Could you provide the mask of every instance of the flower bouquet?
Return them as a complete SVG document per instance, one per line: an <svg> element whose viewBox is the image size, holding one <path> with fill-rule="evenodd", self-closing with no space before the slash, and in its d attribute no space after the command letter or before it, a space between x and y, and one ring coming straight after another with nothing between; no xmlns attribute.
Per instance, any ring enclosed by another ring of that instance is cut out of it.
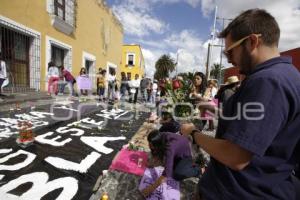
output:
<svg viewBox="0 0 300 200"><path fill-rule="evenodd" d="M189 93L191 89L191 84L187 81L189 80L178 80L176 81L180 83L174 84L173 84L169 82L166 83L167 97L166 96L167 101L167 105L165 107L168 111L169 112L170 112L170 108L173 108L175 117L179 118L184 119L190 116L193 112L193 108L191 104L190 105Z"/></svg>

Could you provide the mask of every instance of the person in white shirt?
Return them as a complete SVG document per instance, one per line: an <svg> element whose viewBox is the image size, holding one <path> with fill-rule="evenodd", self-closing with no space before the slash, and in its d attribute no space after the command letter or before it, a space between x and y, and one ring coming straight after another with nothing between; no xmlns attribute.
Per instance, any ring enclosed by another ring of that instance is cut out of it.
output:
<svg viewBox="0 0 300 200"><path fill-rule="evenodd" d="M114 102L113 109L115 109L115 111L119 111L119 106L121 97L120 90L120 84L118 80L115 85L114 98Z"/></svg>
<svg viewBox="0 0 300 200"><path fill-rule="evenodd" d="M115 93L116 77L116 73L113 69L113 71L109 71L111 72L108 74L107 82L108 80L108 90L107 93L108 91L107 95L108 93L107 97L108 101L109 101L113 102L114 100Z"/></svg>
<svg viewBox="0 0 300 200"><path fill-rule="evenodd" d="M59 79L60 75L59 70L57 66L55 66L54 61L53 63L52 61L48 63L48 71L47 75L48 79L48 94L50 95L54 93L57 94L58 92L58 82L60 78Z"/></svg>
<svg viewBox="0 0 300 200"><path fill-rule="evenodd" d="M6 64L5 63L3 60L0 60L0 94L2 97L2 91L1 93L2 89L2 86L4 82L7 78Z"/></svg>
<svg viewBox="0 0 300 200"><path fill-rule="evenodd" d="M132 98L134 98L133 101L133 103L136 103L137 102L137 98L140 85L140 81L138 73L137 75L136 73L135 78L136 79L129 81L130 93L130 97L129 102L132 103Z"/></svg>
<svg viewBox="0 0 300 200"><path fill-rule="evenodd" d="M151 99L152 97L151 103L156 103L156 99L158 90L158 87L157 80L155 80L153 81L152 90L152 95Z"/></svg>

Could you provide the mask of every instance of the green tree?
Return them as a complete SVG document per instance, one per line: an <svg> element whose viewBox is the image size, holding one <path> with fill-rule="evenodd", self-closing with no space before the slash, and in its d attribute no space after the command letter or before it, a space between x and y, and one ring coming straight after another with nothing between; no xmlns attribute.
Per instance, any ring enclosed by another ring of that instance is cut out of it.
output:
<svg viewBox="0 0 300 200"><path fill-rule="evenodd" d="M193 79L194 74L191 72L186 72L182 73L179 73L178 76L182 76L183 78L183 79L187 80L187 79L192 81Z"/></svg>
<svg viewBox="0 0 300 200"><path fill-rule="evenodd" d="M154 78L156 79L160 79L168 77L170 72L173 72L175 70L176 66L174 59L173 59L168 55L162 55L156 62L155 66L156 70L155 75L154 73Z"/></svg>
<svg viewBox="0 0 300 200"><path fill-rule="evenodd" d="M210 72L210 78L216 79L218 80L222 80L224 76L224 71L222 70L224 67L225 66L220 66L220 64L217 64L215 63L212 68Z"/></svg>

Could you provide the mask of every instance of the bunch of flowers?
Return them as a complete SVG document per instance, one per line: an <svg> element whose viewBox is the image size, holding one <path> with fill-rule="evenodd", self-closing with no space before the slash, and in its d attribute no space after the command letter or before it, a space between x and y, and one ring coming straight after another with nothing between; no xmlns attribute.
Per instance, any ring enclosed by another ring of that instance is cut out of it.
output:
<svg viewBox="0 0 300 200"><path fill-rule="evenodd" d="M171 109L173 109L174 107L174 111L175 117L184 118L190 116L192 112L191 104L190 103L189 94L191 90L191 84L189 80L180 79L176 79L172 81L174 82L167 82L166 85L167 96L166 97L167 106L164 107L168 110L167 111L172 113Z"/></svg>

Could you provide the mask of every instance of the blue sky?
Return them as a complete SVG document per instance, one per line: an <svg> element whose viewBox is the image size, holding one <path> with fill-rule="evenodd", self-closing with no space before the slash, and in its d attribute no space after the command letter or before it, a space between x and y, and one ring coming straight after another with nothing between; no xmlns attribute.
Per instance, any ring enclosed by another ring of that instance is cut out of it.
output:
<svg viewBox="0 0 300 200"><path fill-rule="evenodd" d="M206 62L208 41L210 42L214 18L214 10L217 5L217 17L232 18L244 10L257 7L266 9L269 12L276 18L281 28L281 36L280 49L285 50L300 47L300 8L300 0L251 0L247 1L227 0L107 0L106 2L123 25L124 31L124 43L129 44L140 44L142 48L146 64L146 72L148 76L152 76L154 72L154 66L157 59L164 54L168 54L176 60L178 54L178 72L193 71L204 71ZM212 52L211 63L220 63L220 47L215 47ZM216 25L216 32L222 29L220 19ZM213 44L220 44L220 39L215 39ZM223 65L228 66L228 64L223 60Z"/></svg>

